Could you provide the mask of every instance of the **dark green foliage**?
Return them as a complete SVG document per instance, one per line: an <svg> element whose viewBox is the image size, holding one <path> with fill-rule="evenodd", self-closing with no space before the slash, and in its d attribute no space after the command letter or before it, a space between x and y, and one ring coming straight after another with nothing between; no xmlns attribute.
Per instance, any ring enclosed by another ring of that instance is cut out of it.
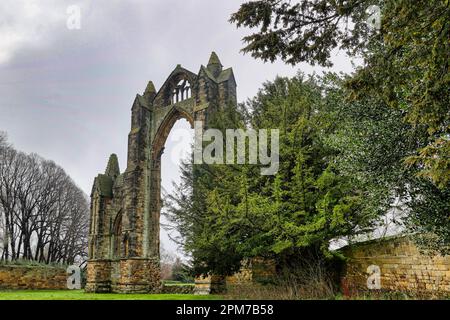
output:
<svg viewBox="0 0 450 320"><path fill-rule="evenodd" d="M416 180L415 184L411 184L410 193L410 200L408 204L410 209L406 222L409 229L418 234L415 239L423 249L435 252L439 252L444 255L450 253L450 188L440 189L428 181Z"/></svg>
<svg viewBox="0 0 450 320"><path fill-rule="evenodd" d="M368 6L376 1L359 0L339 1L315 0L296 2L284 0L260 0L256 1L249 1L241 5L240 10L232 15L230 21L241 27L256 28L260 30L244 38L247 45L242 51L251 53L253 57L262 59L266 61L274 61L278 56L291 65L303 62L325 66L331 66L330 58L331 52L336 48L349 50L353 52L362 47L369 36L369 29L363 21L369 16L364 12ZM349 24L353 22L357 22L353 27Z"/></svg>
<svg viewBox="0 0 450 320"><path fill-rule="evenodd" d="M360 210L360 193L352 185L350 180L340 175L334 163L336 152L326 144L324 137L335 129L329 110L333 101L328 101L321 84L314 78L306 79L300 75L292 79L280 78L265 84L256 97L240 107L245 108L247 117L243 119L236 110L224 110L215 114L216 120L211 127L228 128L242 127L246 124L255 129L280 128L280 168L275 176L261 176L259 165L193 165L186 163L183 167L183 183L177 187L177 193L170 197L171 202L167 213L170 221L175 224L182 237L184 248L192 256L196 273L232 274L239 269L242 258L257 257L273 258L280 263L311 249L329 256L328 246L331 239L361 232L370 227L373 217Z"/></svg>
<svg viewBox="0 0 450 320"><path fill-rule="evenodd" d="M417 235L413 238L425 249L430 249L444 253L448 252L450 241L449 231L450 227L450 204L449 187L438 187L429 180L417 176L418 168L404 165L404 159L415 153L416 149L425 146L428 140L424 127L412 125L403 121L405 111L391 108L376 96L367 96L351 101L345 100L346 90L343 86L344 80L339 79L335 76L329 74L328 78L329 86L327 96L339 101L334 115L337 123L336 131L328 137L328 144L340 152L335 161L341 174L350 178L354 187L360 190L365 197L361 204L361 209L374 216L380 216L392 209L397 202L402 212L402 219L397 223L403 223L407 231Z"/></svg>
<svg viewBox="0 0 450 320"><path fill-rule="evenodd" d="M448 84L450 15L448 1L440 0L426 1L404 0L374 1L365 0L343 1L312 0L299 2L280 0L247 1L230 19L239 27L256 28L256 32L244 39L247 45L243 50L267 62L280 58L291 65L302 62L330 66L330 54L335 48L346 50L352 57L363 57L363 64L353 76L343 77L328 75L320 79L299 76L292 79L279 78L265 84L256 97L241 105L239 110L223 110L215 115L218 121L211 127L228 128L280 129L280 167L276 176L260 176L258 165L196 166L185 164L183 181L172 201L169 215L178 228L185 242L185 249L192 255L196 271L230 274L239 269L241 259L255 256L273 258L281 265L286 265L300 256L306 257L312 252L320 252L319 260L330 255L328 248L330 240L365 233L375 227L379 219L397 203L404 213L403 224L429 247L445 252L449 242L450 116ZM366 9L371 5L379 5L381 9L381 29L369 30Z"/></svg>
<svg viewBox="0 0 450 320"><path fill-rule="evenodd" d="M254 57L272 61L279 57L290 65L304 62L326 66L331 65L330 56L331 51L336 48L345 50L352 56L363 57L364 64L348 82L348 86L352 91L352 98L356 100L374 97L393 108L393 112L402 112L402 120L422 130L427 143L417 148L403 160L409 166L417 168L417 175L428 178L440 188L448 187L450 180L450 93L449 89L450 33L450 7L447 0L418 1L414 0L393 0L383 1L361 0L338 1L320 0L309 0L298 3L285 0L260 0L245 2L230 19L239 27L257 28L257 32L243 39L248 44L242 51L251 53ZM366 10L371 5L378 5L381 11L381 25L379 30L370 30L366 22L368 17Z"/></svg>
<svg viewBox="0 0 450 320"><path fill-rule="evenodd" d="M194 281L193 275L190 266L185 263L178 258L177 258L172 267L172 278L174 281L178 281L184 283L189 283Z"/></svg>

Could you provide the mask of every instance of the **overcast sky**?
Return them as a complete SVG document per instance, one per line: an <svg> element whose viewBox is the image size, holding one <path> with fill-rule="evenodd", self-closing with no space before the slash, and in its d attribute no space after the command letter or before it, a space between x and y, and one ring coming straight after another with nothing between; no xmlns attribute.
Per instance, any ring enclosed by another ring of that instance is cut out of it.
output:
<svg viewBox="0 0 450 320"><path fill-rule="evenodd" d="M242 46L241 38L249 32L228 23L229 16L239 8L241 1L219 0L38 0L0 0L0 131L7 131L10 142L18 149L29 153L34 152L61 165L80 187L89 195L94 176L105 170L109 154L117 152L122 172L126 166L127 138L130 127L130 109L136 94L143 92L148 81L152 80L158 89L177 64L197 73L201 64L206 65L211 51L216 51L224 67L233 67L238 86L238 101L254 96L263 82L274 79L276 75L291 76L300 70L306 73L319 72L323 69L302 64L293 68L280 62L265 64L239 52ZM170 191L172 180L177 181L179 156L170 156L187 150L186 138L180 143L180 131L176 130L170 135L163 160L163 186ZM67 26L68 8L71 4L81 7L81 29L70 30ZM351 63L344 55L336 55L333 71L351 72ZM187 122L179 120L173 129L188 128ZM164 233L161 240L173 249Z"/></svg>

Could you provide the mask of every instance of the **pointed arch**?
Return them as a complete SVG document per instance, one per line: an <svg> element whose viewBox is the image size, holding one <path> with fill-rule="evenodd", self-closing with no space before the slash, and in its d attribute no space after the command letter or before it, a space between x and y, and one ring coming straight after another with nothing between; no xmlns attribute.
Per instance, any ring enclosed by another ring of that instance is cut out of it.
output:
<svg viewBox="0 0 450 320"><path fill-rule="evenodd" d="M113 239L112 244L113 246L112 251L113 257L117 258L121 257L122 248L122 211L119 211L114 220L112 231Z"/></svg>
<svg viewBox="0 0 450 320"><path fill-rule="evenodd" d="M194 120L193 115L182 109L178 107L174 106L168 113L164 119L161 123L157 131L154 139L152 145L152 160L156 160L160 157L162 152L164 148L165 143L170 132L172 128L176 121L182 118L186 119L190 124L192 129L194 126Z"/></svg>

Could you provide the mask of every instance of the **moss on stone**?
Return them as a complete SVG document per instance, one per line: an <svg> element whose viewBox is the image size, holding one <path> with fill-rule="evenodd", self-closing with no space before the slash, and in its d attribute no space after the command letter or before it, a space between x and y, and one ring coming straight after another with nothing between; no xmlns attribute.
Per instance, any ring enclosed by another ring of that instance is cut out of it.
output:
<svg viewBox="0 0 450 320"><path fill-rule="evenodd" d="M120 170L118 160L118 158L116 154L111 154L111 155L108 161L107 167L105 171L105 175L115 178L120 174Z"/></svg>

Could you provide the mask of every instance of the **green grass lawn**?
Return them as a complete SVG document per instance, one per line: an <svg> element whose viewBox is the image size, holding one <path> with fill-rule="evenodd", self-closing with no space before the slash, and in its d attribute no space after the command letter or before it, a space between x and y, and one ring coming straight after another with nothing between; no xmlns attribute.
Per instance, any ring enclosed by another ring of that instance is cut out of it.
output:
<svg viewBox="0 0 450 320"><path fill-rule="evenodd" d="M224 297L217 295L204 295L182 294L106 294L85 293L83 290L13 290L9 291L0 291L0 300L219 300Z"/></svg>

